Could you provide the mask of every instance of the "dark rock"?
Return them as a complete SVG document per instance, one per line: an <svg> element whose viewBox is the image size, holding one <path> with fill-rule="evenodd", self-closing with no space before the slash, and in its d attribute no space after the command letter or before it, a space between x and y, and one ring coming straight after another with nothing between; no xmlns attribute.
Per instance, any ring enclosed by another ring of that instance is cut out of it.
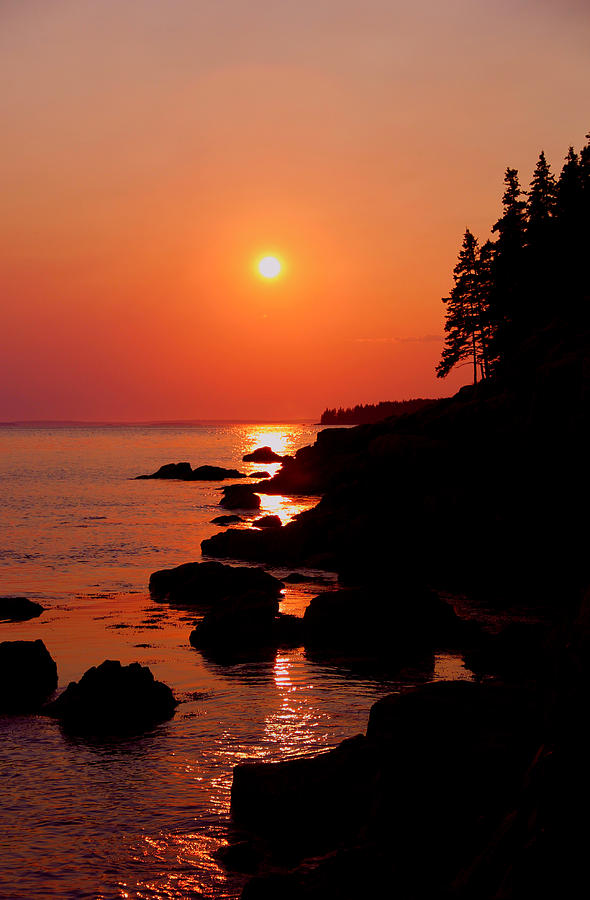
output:
<svg viewBox="0 0 590 900"><path fill-rule="evenodd" d="M472 670L480 673L501 675L505 679L546 679L551 677L550 652L551 648L548 643L548 626L543 623L512 622L496 634L484 633L474 647L468 649L465 655L466 665Z"/></svg>
<svg viewBox="0 0 590 900"><path fill-rule="evenodd" d="M268 463L281 462L286 458L274 452L269 446L265 446L256 449L252 452L243 456L243 462L255 462Z"/></svg>
<svg viewBox="0 0 590 900"><path fill-rule="evenodd" d="M273 841L278 840L285 849L293 841L298 851L311 850L315 853L332 846L342 838L354 836L369 814L372 786L376 776L376 756L366 739L360 735L344 742L334 749L318 756L275 763L248 763L235 766L234 771L231 798L232 817L238 826Z"/></svg>
<svg viewBox="0 0 590 900"><path fill-rule="evenodd" d="M286 614L279 614L274 621L274 633L273 637L275 645L282 646L297 647L303 645L303 619L294 615Z"/></svg>
<svg viewBox="0 0 590 900"><path fill-rule="evenodd" d="M44 607L35 602L23 597L0 597L0 620L23 621L39 616L44 611Z"/></svg>
<svg viewBox="0 0 590 900"><path fill-rule="evenodd" d="M281 581L257 567L242 567L225 565L216 561L187 563L172 569L157 571L151 575L149 585L150 594L154 600L197 606L205 609L214 606L218 601L228 597L235 597L250 591L261 591L276 599L283 586Z"/></svg>
<svg viewBox="0 0 590 900"><path fill-rule="evenodd" d="M198 649L215 650L226 652L240 648L256 646L267 646L273 644L273 631L274 619L278 612L278 598L268 593L254 590L241 595L232 597L219 602L215 609L210 610L191 633L189 639L192 646Z"/></svg>
<svg viewBox="0 0 590 900"><path fill-rule="evenodd" d="M63 693L44 709L48 714L61 720L65 728L83 733L108 734L137 733L150 728L172 716L177 705L171 689L162 682L156 681L149 668L136 663L123 667L119 661L107 660L85 672L79 682L71 682Z"/></svg>
<svg viewBox="0 0 590 900"><path fill-rule="evenodd" d="M237 872L250 874L257 870L261 861L262 855L259 848L253 841L247 840L241 840L236 843L223 846L214 852L213 856L223 864L226 869Z"/></svg>
<svg viewBox="0 0 590 900"><path fill-rule="evenodd" d="M300 886L296 876L291 873L273 872L253 878L247 882L240 896L240 900L287 900L302 900L302 896ZM330 894L325 894L325 900L333 900Z"/></svg>
<svg viewBox="0 0 590 900"><path fill-rule="evenodd" d="M220 502L220 506L231 509L258 509L261 504L260 497L255 493L250 485L246 485L237 484L223 488L223 496Z"/></svg>
<svg viewBox="0 0 590 900"><path fill-rule="evenodd" d="M282 578L284 583L293 584L299 584L313 582L315 579L311 576L306 575L297 572L293 572Z"/></svg>
<svg viewBox="0 0 590 900"><path fill-rule="evenodd" d="M150 475L145 475L137 476L136 480L155 479L172 479L188 481L209 480L214 481L223 480L227 478L240 478L245 477L244 473L240 473L238 470L208 465L203 465L193 470L189 462L181 462L179 463L172 463L163 465L158 471Z"/></svg>
<svg viewBox="0 0 590 900"><path fill-rule="evenodd" d="M319 756L276 763L240 764L234 770L231 813L237 825L263 838L273 859L291 867L305 856L314 856L289 874L297 898L363 896L362 884L371 885L368 896L379 896L369 874L375 868L393 881L400 897L442 896L441 889L461 867L519 785L540 737L541 719L538 701L527 692L488 683L440 682L381 699L372 707L366 737L358 736ZM251 898L265 896L263 878L251 882ZM431 827L444 814L444 828Z"/></svg>
<svg viewBox="0 0 590 900"><path fill-rule="evenodd" d="M150 475L143 475L137 476L136 480L159 479L167 479L192 480L192 468L189 462L179 462L177 463L171 463L163 465L154 473Z"/></svg>
<svg viewBox="0 0 590 900"><path fill-rule="evenodd" d="M275 515L266 515L254 520L253 525L259 528L278 528L282 527L282 522L279 516Z"/></svg>
<svg viewBox="0 0 590 900"><path fill-rule="evenodd" d="M250 473L248 477L265 479L271 477L269 472L265 471L258 471L256 472Z"/></svg>
<svg viewBox="0 0 590 900"><path fill-rule="evenodd" d="M243 517L238 515L230 514L228 515L224 515L218 516L211 520L211 524L215 524L221 526L226 526L243 522L245 521Z"/></svg>
<svg viewBox="0 0 590 900"><path fill-rule="evenodd" d="M38 709L57 687L57 666L41 640L33 641L7 641L0 643L0 712L24 712Z"/></svg>
<svg viewBox="0 0 590 900"><path fill-rule="evenodd" d="M351 590L327 591L313 598L305 611L303 621L305 646L309 648L389 657L393 662L425 650L456 645L464 631L465 623L458 618L450 606L433 593L425 589L405 588L398 597L376 594L371 591Z"/></svg>
<svg viewBox="0 0 590 900"><path fill-rule="evenodd" d="M230 478L242 478L246 475L234 469L227 469L220 467L208 465L202 465L202 466L195 468L192 473L192 480L222 480Z"/></svg>

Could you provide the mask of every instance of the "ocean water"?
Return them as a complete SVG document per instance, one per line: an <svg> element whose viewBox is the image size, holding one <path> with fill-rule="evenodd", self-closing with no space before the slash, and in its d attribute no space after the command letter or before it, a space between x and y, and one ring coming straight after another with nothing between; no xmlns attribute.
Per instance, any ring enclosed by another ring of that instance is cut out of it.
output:
<svg viewBox="0 0 590 900"><path fill-rule="evenodd" d="M315 440L316 426L288 425L222 425L182 427L0 427L0 595L26 595L47 607L41 618L24 623L0 623L0 640L42 638L58 665L60 689L106 658L149 665L155 676L170 684L180 702L173 720L138 738L100 742L67 736L56 721L40 716L0 717L0 898L101 898L237 898L245 879L223 871L212 854L226 842L231 825L229 807L232 767L245 760L272 760L325 751L343 739L365 729L369 708L376 699L411 683L445 677L470 677L459 659L442 653L422 666L387 679L364 676L308 658L302 649L270 651L256 659L222 666L192 649L187 641L195 613L152 602L146 589L150 572L200 558L200 541L217 530L210 520L219 513L220 484L133 480L135 475L155 471L162 463L178 461L274 472L278 467L241 463L243 454L263 444L287 454ZM311 596L333 586L334 576L316 572L321 581L286 589L281 609L301 616ZM262 497L262 513L277 513L285 523L318 498Z"/></svg>

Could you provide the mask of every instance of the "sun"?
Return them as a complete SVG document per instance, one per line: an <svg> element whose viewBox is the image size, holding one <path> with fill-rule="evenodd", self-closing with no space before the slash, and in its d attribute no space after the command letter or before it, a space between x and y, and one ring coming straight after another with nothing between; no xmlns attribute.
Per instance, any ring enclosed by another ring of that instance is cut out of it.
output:
<svg viewBox="0 0 590 900"><path fill-rule="evenodd" d="M266 256L261 259L258 264L258 271L265 279L274 279L281 273L281 264L277 258L273 256Z"/></svg>

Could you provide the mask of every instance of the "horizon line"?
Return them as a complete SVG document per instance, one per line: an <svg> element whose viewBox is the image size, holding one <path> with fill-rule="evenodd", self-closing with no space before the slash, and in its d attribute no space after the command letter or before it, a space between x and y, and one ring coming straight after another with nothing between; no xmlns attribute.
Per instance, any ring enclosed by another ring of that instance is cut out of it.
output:
<svg viewBox="0 0 590 900"><path fill-rule="evenodd" d="M204 419L164 419L142 420L115 420L103 419L91 420L69 419L35 419L13 420L0 420L0 427L62 426L108 426L112 427L123 426L172 426L231 425L312 424L320 424L311 417L298 417L291 419Z"/></svg>

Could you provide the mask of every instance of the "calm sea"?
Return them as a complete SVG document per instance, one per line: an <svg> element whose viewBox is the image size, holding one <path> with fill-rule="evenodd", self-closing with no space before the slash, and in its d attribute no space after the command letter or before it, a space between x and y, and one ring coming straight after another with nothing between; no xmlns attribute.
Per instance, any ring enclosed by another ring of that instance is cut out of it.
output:
<svg viewBox="0 0 590 900"><path fill-rule="evenodd" d="M0 595L24 595L42 602L47 612L25 624L0 624L0 640L42 638L58 665L60 688L106 658L141 662L172 687L181 702L173 719L144 737L103 743L67 737L55 721L41 717L0 717L0 898L14 900L37 898L236 898L244 879L224 873L211 854L227 840L232 766L247 759L272 760L322 751L365 728L369 708L377 698L400 688L400 682L356 676L338 667L316 664L300 649L268 653L260 660L227 666L209 661L187 643L194 615L150 601L147 585L150 572L200 558L200 541L217 530L210 520L219 513L220 484L132 480L168 462L212 463L248 471L277 468L241 463L243 454L263 444L287 454L315 440L317 427L296 425L178 427L0 427ZM285 523L317 500L262 496L262 513L277 513ZM452 656L440 654L430 670L404 674L404 682L468 674ZM299 615L322 584L288 588L281 608Z"/></svg>

